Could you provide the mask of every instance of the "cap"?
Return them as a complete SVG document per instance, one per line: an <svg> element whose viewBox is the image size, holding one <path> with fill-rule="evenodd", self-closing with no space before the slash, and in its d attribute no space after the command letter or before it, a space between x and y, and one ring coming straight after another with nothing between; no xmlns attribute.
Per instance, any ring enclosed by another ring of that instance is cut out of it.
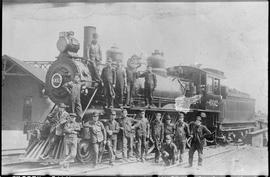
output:
<svg viewBox="0 0 270 177"><path fill-rule="evenodd" d="M171 140L171 136L170 135L166 135L165 140Z"/></svg>
<svg viewBox="0 0 270 177"><path fill-rule="evenodd" d="M170 115L166 115L165 120L171 120L171 119Z"/></svg>
<svg viewBox="0 0 270 177"><path fill-rule="evenodd" d="M108 63L112 63L112 59L109 57L108 57L106 62Z"/></svg>
<svg viewBox="0 0 270 177"><path fill-rule="evenodd" d="M112 115L116 115L116 111L113 110L109 113Z"/></svg>
<svg viewBox="0 0 270 177"><path fill-rule="evenodd" d="M98 112L93 112L92 116L95 117L95 116L99 116Z"/></svg>
<svg viewBox="0 0 270 177"><path fill-rule="evenodd" d="M62 108L67 108L68 106L63 103L60 103L58 106Z"/></svg>
<svg viewBox="0 0 270 177"><path fill-rule="evenodd" d="M200 121L201 121L201 117L199 116L197 116L196 118L196 122L197 120Z"/></svg>
<svg viewBox="0 0 270 177"><path fill-rule="evenodd" d="M68 114L72 117L77 117L77 114L73 113Z"/></svg>
<svg viewBox="0 0 270 177"><path fill-rule="evenodd" d="M203 112L201 112L200 116L203 118L207 117L205 116L207 115Z"/></svg>

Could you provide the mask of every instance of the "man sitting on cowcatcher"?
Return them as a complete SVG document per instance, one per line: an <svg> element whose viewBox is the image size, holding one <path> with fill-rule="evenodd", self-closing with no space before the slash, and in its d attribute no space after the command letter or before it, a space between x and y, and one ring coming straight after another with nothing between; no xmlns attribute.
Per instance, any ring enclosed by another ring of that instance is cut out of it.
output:
<svg viewBox="0 0 270 177"><path fill-rule="evenodd" d="M69 113L65 111L66 106L67 107L64 103L60 103L54 110L54 111L47 116L47 120L50 124L51 126L49 138L49 143L42 155L39 157L43 160L48 159L49 157L53 158L53 150L59 143L61 138L63 138L63 126L64 124L67 120L69 116Z"/></svg>

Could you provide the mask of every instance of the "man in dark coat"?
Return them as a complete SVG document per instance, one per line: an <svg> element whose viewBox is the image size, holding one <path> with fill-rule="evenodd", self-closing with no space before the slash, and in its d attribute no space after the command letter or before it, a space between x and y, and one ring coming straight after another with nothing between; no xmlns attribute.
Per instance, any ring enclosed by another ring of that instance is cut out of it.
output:
<svg viewBox="0 0 270 177"><path fill-rule="evenodd" d="M138 150L138 155L141 161L144 163L148 148L147 143L147 139L151 138L150 137L150 127L149 122L145 116L145 111L143 110L141 110L139 117L139 121L132 127L135 129L136 135L136 139L138 142L137 148Z"/></svg>
<svg viewBox="0 0 270 177"><path fill-rule="evenodd" d="M162 156L161 156L163 160L164 161L166 166L169 166L175 164L177 149L176 145L172 142L172 139L170 135L167 135L165 138L165 142L162 146L161 151Z"/></svg>
<svg viewBox="0 0 270 177"><path fill-rule="evenodd" d="M122 142L123 140L122 151L123 158L125 161L128 157L129 158L133 157L133 146L135 134L133 127L132 129L132 124L137 121L133 119L129 117L128 118L128 114L126 109L123 109L122 112L122 116L119 122L120 126L120 128L122 135Z"/></svg>
<svg viewBox="0 0 270 177"><path fill-rule="evenodd" d="M122 107L123 105L123 100L124 92L126 88L126 73L125 69L122 65L122 62L118 62L116 70L116 85L115 89L116 97L115 99L117 108L118 107Z"/></svg>
<svg viewBox="0 0 270 177"><path fill-rule="evenodd" d="M165 141L165 137L168 135L169 135L172 137L172 141L174 139L175 131L175 126L172 122L171 124L171 119L170 115L166 115L165 119L164 128L164 139Z"/></svg>
<svg viewBox="0 0 270 177"><path fill-rule="evenodd" d="M148 107L152 106L153 94L154 91L157 85L156 75L152 72L152 68L151 66L147 66L147 71L140 75L140 77L144 77L145 78L144 87L144 94L146 107Z"/></svg>
<svg viewBox="0 0 270 177"><path fill-rule="evenodd" d="M115 71L112 67L112 60L113 59L109 58L107 60L107 65L102 71L101 78L104 84L104 94L106 102L106 106L111 108L113 107L114 97L115 99L115 94L114 90L116 82L116 76Z"/></svg>
<svg viewBox="0 0 270 177"><path fill-rule="evenodd" d="M117 135L119 132L119 123L115 120L116 116L116 112L112 110L110 114L110 118L105 127L107 134L107 143L109 151L110 157L110 164L113 165L113 160L114 162L116 154L117 140Z"/></svg>
<svg viewBox="0 0 270 177"><path fill-rule="evenodd" d="M160 153L161 144L162 144L164 136L164 126L162 122L161 121L161 114L159 113L156 114L156 118L151 124L151 139L153 140L155 147L155 163L159 163Z"/></svg>
<svg viewBox="0 0 270 177"><path fill-rule="evenodd" d="M186 144L186 140L190 133L188 124L184 122L184 114L182 113L180 113L178 122L176 123L175 130L175 143L177 147L178 151L177 155L179 158L179 163L181 163L183 161L182 156L185 150Z"/></svg>
<svg viewBox="0 0 270 177"><path fill-rule="evenodd" d="M86 84L81 82L80 81L80 74L78 73L76 73L74 77L74 80L66 83L63 86L64 89L70 94L71 100L71 105L72 113L76 113L78 117L82 118L81 117L82 111L81 98L80 100L81 88Z"/></svg>
<svg viewBox="0 0 270 177"><path fill-rule="evenodd" d="M199 116L197 116L194 124L190 130L192 140L191 141L191 146L189 152L189 167L192 167L193 163L193 156L195 151L197 150L198 152L198 165L201 166L202 166L202 161L203 161L202 157L203 153L204 140L206 136L211 134L211 133L207 128L206 126L202 125L201 124L201 117Z"/></svg>

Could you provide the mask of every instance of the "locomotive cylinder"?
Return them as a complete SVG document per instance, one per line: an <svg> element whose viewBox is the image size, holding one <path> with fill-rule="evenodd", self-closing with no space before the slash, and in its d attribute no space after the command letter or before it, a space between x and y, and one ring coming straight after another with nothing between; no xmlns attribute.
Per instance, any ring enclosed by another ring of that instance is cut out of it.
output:
<svg viewBox="0 0 270 177"><path fill-rule="evenodd" d="M84 29L84 40L83 53L83 57L86 58L87 58L87 49L89 45L90 45L93 38L93 34L96 33L96 27L92 26L85 26Z"/></svg>

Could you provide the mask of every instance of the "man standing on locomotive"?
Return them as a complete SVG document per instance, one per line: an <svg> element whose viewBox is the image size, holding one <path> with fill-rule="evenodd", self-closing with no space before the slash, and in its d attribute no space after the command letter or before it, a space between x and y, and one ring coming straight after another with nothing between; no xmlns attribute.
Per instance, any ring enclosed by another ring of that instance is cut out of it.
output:
<svg viewBox="0 0 270 177"><path fill-rule="evenodd" d="M164 128L164 139L165 141L165 137L168 135L170 135L173 141L174 138L175 132L175 125L171 123L171 119L170 115L166 115L165 119Z"/></svg>
<svg viewBox="0 0 270 177"><path fill-rule="evenodd" d="M153 93L157 85L157 81L156 76L152 71L152 67L148 65L147 67L147 71L140 75L139 77L143 77L145 78L144 87L144 94L146 106L147 107L153 106L152 102L153 98Z"/></svg>
<svg viewBox="0 0 270 177"><path fill-rule="evenodd" d="M44 160L50 157L53 158L52 155L53 150L59 143L63 135L63 125L67 120L69 117L69 113L67 113L64 109L68 107L64 103L60 103L54 110L54 111L47 116L47 119L51 125L50 136L52 137L49 139L49 143L43 154L39 157Z"/></svg>
<svg viewBox="0 0 270 177"><path fill-rule="evenodd" d="M138 150L138 156L139 156L141 161L144 162L146 157L148 148L147 141L150 137L150 127L149 122L145 116L145 111L143 110L141 110L139 117L139 121L132 127L135 129L136 135L136 139L138 142L137 148Z"/></svg>
<svg viewBox="0 0 270 177"><path fill-rule="evenodd" d="M109 149L110 159L110 164L113 165L113 161L115 160L117 144L117 135L119 132L119 125L117 121L115 120L116 116L116 112L113 110L112 109L110 116L110 118L105 127L107 134L107 144Z"/></svg>
<svg viewBox="0 0 270 177"><path fill-rule="evenodd" d="M120 128L123 136L122 155L124 160L133 156L133 151L134 135L135 137L134 130L132 128L132 124L135 120L127 116L128 114L126 109L123 109L122 111L122 115L121 119L119 123L120 123ZM127 147L128 145L128 149Z"/></svg>
<svg viewBox="0 0 270 177"><path fill-rule="evenodd" d="M101 82L101 79L99 73L99 69L98 67L101 63L102 59L102 55L101 48L98 42L97 43L98 35L99 34L95 33L93 35L93 39L87 49L87 54L88 66L89 70L94 78L95 81L97 82Z"/></svg>
<svg viewBox="0 0 270 177"><path fill-rule="evenodd" d="M112 60L113 59L109 58L107 60L107 65L102 71L101 77L104 84L104 94L106 101L106 106L112 108L113 108L113 104L115 96L114 87L115 89L116 80L116 76L115 71L112 67Z"/></svg>
<svg viewBox="0 0 270 177"><path fill-rule="evenodd" d="M82 109L80 95L81 91L81 87L85 85L85 83L80 82L80 74L78 73L77 72L74 76L74 80L66 83L63 86L64 89L70 94L71 98L71 105L72 113L76 113L78 117L80 117L81 119Z"/></svg>
<svg viewBox="0 0 270 177"><path fill-rule="evenodd" d="M116 97L115 102L116 100L116 106L118 107L122 107L123 105L123 98L124 92L126 89L126 73L125 69L122 64L122 61L120 61L117 63L116 74L116 85L115 89Z"/></svg>
<svg viewBox="0 0 270 177"><path fill-rule="evenodd" d="M179 157L179 163L183 162L182 156L185 150L186 144L186 140L190 133L188 124L184 122L184 114L182 113L180 113L179 121L176 123L175 130L175 143L177 147L178 151L177 153L177 157Z"/></svg>
<svg viewBox="0 0 270 177"><path fill-rule="evenodd" d="M203 153L204 140L206 136L211 134L211 133L207 128L206 126L202 125L201 124L201 116L198 115L196 118L196 120L190 131L191 135L191 144L189 152L189 167L192 167L193 163L193 156L195 151L197 150L198 152L198 166L202 166L202 161L203 161L202 157Z"/></svg>
<svg viewBox="0 0 270 177"><path fill-rule="evenodd" d="M106 142L107 138L106 135L106 131L102 122L98 121L99 117L99 113L95 112L93 114L93 121L89 121L84 124L85 127L89 127L90 135L90 142L92 146L93 152L93 164L95 168L97 164L101 162L102 158L102 156Z"/></svg>
<svg viewBox="0 0 270 177"><path fill-rule="evenodd" d="M59 164L61 165L65 166L63 167L69 166L69 162L74 162L77 152L77 141L78 131L80 130L80 126L76 121L76 117L78 116L74 113L71 113L69 118L66 123L65 122L63 133L64 131L64 146L66 158L65 156L64 160Z"/></svg>
<svg viewBox="0 0 270 177"><path fill-rule="evenodd" d="M133 106L133 97L135 94L135 85L137 77L137 68L141 66L141 64L136 64L138 65L134 67L128 66L131 65L129 62L137 63L138 57L137 55L133 55L128 61L126 70L127 82L127 88L126 105L129 106Z"/></svg>
<svg viewBox="0 0 270 177"><path fill-rule="evenodd" d="M153 140L155 148L155 163L159 163L160 153L160 149L163 142L164 134L164 126L162 122L161 121L161 113L158 113L157 112L155 121L152 122L151 127L151 139Z"/></svg>

